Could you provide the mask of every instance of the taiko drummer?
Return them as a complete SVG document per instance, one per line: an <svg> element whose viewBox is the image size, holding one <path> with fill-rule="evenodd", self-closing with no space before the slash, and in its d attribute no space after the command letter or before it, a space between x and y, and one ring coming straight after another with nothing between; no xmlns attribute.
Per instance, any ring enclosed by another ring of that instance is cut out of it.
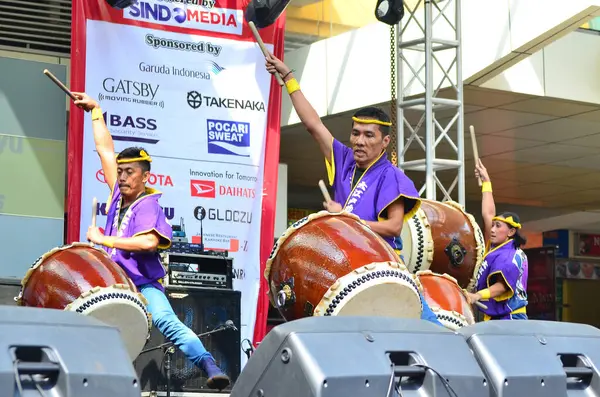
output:
<svg viewBox="0 0 600 397"><path fill-rule="evenodd" d="M390 117L382 110L374 107L369 107L358 110L352 118L352 130L350 138L352 149L334 138L303 94L290 68L271 54L266 60L267 71L272 74L279 73L283 79L295 110L303 124L318 144L325 160L329 181L335 192L334 200L324 203L325 208L331 213L338 213L344 210L360 217L371 229L382 237L400 255L402 244L400 237L404 220L410 218L418 210L420 203L419 195L412 181L398 168L389 161L386 154L386 149L390 142L389 130L391 125ZM441 325L423 298L424 305L422 318Z"/></svg>
<svg viewBox="0 0 600 397"><path fill-rule="evenodd" d="M154 325L168 339L172 342L197 366L206 372L208 380L208 386L215 389L223 389L229 385L229 379L217 366L213 357L205 348L194 332L182 323L174 312L165 294L161 281L165 274L157 249L171 246L172 230L158 201L162 193L145 186L150 174L151 157L141 148L132 147L124 150L115 157L113 140L106 126L101 108L98 103L84 93L73 93L77 98L76 105L91 112L94 140L106 180L111 190L108 202L107 219L104 235L95 227L90 227L87 233L87 239L96 244L102 245L114 261L122 267L138 288L148 302L148 308Z"/></svg>

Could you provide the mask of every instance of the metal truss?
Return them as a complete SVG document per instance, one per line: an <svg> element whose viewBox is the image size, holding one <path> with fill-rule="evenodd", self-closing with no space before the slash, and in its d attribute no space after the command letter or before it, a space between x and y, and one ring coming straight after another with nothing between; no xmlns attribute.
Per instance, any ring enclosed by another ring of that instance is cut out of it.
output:
<svg viewBox="0 0 600 397"><path fill-rule="evenodd" d="M439 199L456 201L465 206L464 131L463 87L461 53L460 0L405 0L406 14L401 23L396 26L398 48L396 84L398 113L397 127L397 144L398 166L405 171L425 172L424 183L418 192L426 199L437 200L438 189L443 196ZM440 97L440 90L445 85L450 87L443 92L444 97ZM412 7L407 3L416 4Z"/></svg>

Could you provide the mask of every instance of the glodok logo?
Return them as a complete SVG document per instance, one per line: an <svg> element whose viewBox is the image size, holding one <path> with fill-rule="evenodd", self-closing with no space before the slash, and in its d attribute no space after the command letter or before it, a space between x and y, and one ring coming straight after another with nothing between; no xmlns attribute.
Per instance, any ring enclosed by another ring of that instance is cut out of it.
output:
<svg viewBox="0 0 600 397"><path fill-rule="evenodd" d="M171 176L167 175L158 174L150 173L147 184L151 186L168 187L174 187L173 181ZM96 179L100 182L105 184L107 183L105 177L103 170L98 170L96 173Z"/></svg>
<svg viewBox="0 0 600 397"><path fill-rule="evenodd" d="M152 144L155 144L159 142L157 130L157 123L156 119L143 117L138 117L130 115L123 115L105 112L104 117L105 122L109 129L114 140L121 141L140 142Z"/></svg>
<svg viewBox="0 0 600 397"><path fill-rule="evenodd" d="M240 122L219 120L207 119L207 131L208 153L215 154L233 155L238 156L249 157L250 153L250 124L246 122Z"/></svg>
<svg viewBox="0 0 600 397"><path fill-rule="evenodd" d="M149 83L122 79L116 79L111 77L107 77L102 82L102 87L104 92L99 93L98 97L99 101L125 102L132 103L142 104L150 106L157 106L164 108L164 101L158 101L156 97L160 86Z"/></svg>
<svg viewBox="0 0 600 397"><path fill-rule="evenodd" d="M240 35L242 34L243 14L243 10L209 8L202 5L186 4L159 4L155 1L139 1L123 11L124 18L134 20L145 21L172 26L178 26L208 31Z"/></svg>
<svg viewBox="0 0 600 397"><path fill-rule="evenodd" d="M200 180L190 180L191 197L210 198L215 198L216 192L215 183L214 181Z"/></svg>
<svg viewBox="0 0 600 397"><path fill-rule="evenodd" d="M251 224L252 220L252 212L246 211L235 210L227 209L220 209L208 208L208 219L213 220L224 222L235 223L242 223Z"/></svg>

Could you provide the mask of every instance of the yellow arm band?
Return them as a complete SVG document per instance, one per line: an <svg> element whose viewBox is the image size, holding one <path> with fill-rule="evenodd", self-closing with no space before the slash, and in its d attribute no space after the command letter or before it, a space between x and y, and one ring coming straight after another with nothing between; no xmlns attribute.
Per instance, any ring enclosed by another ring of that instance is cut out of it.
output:
<svg viewBox="0 0 600 397"><path fill-rule="evenodd" d="M114 243L112 241L108 240L104 242L103 245L109 248L114 248Z"/></svg>
<svg viewBox="0 0 600 397"><path fill-rule="evenodd" d="M488 192L492 192L492 185L490 181L487 181L482 183L482 193Z"/></svg>
<svg viewBox="0 0 600 397"><path fill-rule="evenodd" d="M491 298L491 294L490 290L486 288L486 289L481 290L477 292L481 297L481 299L487 300Z"/></svg>
<svg viewBox="0 0 600 397"><path fill-rule="evenodd" d="M103 118L103 114L101 108L94 108L91 113L92 119L92 121L95 121Z"/></svg>
<svg viewBox="0 0 600 397"><path fill-rule="evenodd" d="M295 92L299 90L300 90L300 86L298 82L294 77L286 82L285 83L289 95L290 95Z"/></svg>

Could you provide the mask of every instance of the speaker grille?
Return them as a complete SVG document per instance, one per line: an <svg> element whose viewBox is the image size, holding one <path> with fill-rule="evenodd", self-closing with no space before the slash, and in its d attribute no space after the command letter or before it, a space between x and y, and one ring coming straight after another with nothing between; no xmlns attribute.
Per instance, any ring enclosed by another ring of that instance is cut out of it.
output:
<svg viewBox="0 0 600 397"><path fill-rule="evenodd" d="M237 291L199 289L170 286L167 290L167 296L173 308L179 319L196 333L201 333L210 331L224 324L228 320L232 320L239 330L240 324L240 305L241 293ZM241 352L239 331L235 331L228 329L203 338L202 341L207 350L212 354L221 368L230 378L233 384L240 373L240 360ZM171 392L202 392L207 390L205 374L191 363L180 351L176 350L172 357L171 376ZM164 368L164 353L162 348L151 352L141 354L134 363L143 392L166 391L166 372ZM167 342L157 329L153 328L150 338L145 348L151 348Z"/></svg>
<svg viewBox="0 0 600 397"><path fill-rule="evenodd" d="M71 25L71 0L0 0L0 46L14 50L38 53L46 53L54 55L70 55Z"/></svg>

